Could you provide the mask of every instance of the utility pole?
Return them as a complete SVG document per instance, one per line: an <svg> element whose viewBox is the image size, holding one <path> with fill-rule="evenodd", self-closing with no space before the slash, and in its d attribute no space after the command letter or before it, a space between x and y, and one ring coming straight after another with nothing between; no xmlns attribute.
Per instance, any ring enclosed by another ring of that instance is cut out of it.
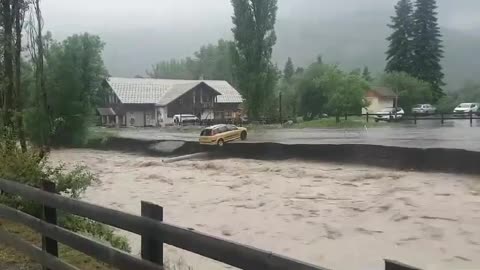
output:
<svg viewBox="0 0 480 270"><path fill-rule="evenodd" d="M281 126L283 124L282 109L282 92L280 92L279 95L279 110L280 122Z"/></svg>

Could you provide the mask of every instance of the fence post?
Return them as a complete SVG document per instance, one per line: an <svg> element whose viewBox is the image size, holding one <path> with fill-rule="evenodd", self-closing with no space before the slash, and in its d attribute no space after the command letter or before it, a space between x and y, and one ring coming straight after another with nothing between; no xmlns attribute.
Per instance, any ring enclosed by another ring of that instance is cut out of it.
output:
<svg viewBox="0 0 480 270"><path fill-rule="evenodd" d="M444 113L441 113L441 123L443 126L444 122Z"/></svg>
<svg viewBox="0 0 480 270"><path fill-rule="evenodd" d="M366 117L366 122L369 123L369 113L367 110Z"/></svg>
<svg viewBox="0 0 480 270"><path fill-rule="evenodd" d="M414 123L416 126L417 122L417 115L414 111Z"/></svg>
<svg viewBox="0 0 480 270"><path fill-rule="evenodd" d="M53 256L58 257L58 244L56 240L47 237L42 235L42 249ZM57 225L57 214L56 209L46 206L42 206L42 213L43 219L47 222L52 224ZM52 193L56 193L56 187L55 183L48 181L42 181L42 190ZM50 270L49 268L43 267L44 270Z"/></svg>
<svg viewBox="0 0 480 270"><path fill-rule="evenodd" d="M163 241L159 241L153 239L147 235L142 235L141 240L141 255L142 259L150 261L159 265L163 266ZM141 213L142 217L147 217L159 221L163 221L163 207L148 202L142 201L141 204Z"/></svg>
<svg viewBox="0 0 480 270"><path fill-rule="evenodd" d="M471 110L470 115L470 127L473 127L473 113Z"/></svg>
<svg viewBox="0 0 480 270"><path fill-rule="evenodd" d="M346 112L344 117L346 118L344 118L346 122L348 118L348 114Z"/></svg>

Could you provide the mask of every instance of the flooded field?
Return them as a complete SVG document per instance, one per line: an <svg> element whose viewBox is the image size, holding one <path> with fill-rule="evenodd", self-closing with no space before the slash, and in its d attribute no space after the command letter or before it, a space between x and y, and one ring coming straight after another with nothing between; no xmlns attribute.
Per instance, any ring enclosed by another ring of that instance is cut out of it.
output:
<svg viewBox="0 0 480 270"><path fill-rule="evenodd" d="M88 166L100 178L100 183L88 190L84 199L93 203L136 214L140 214L140 200L148 201L164 206L165 221L299 259L332 269L382 269L384 258L393 259L425 269L478 269L480 262L480 177L448 174L395 171L380 168L294 160L282 161L267 161L232 159L223 160L183 161L167 164L162 163L161 159L120 153L88 150L59 150L52 153L53 163L80 164ZM172 260L183 258L185 264L195 269L224 269L228 267L169 247L166 256ZM135 253L139 252L140 238L127 233Z"/></svg>

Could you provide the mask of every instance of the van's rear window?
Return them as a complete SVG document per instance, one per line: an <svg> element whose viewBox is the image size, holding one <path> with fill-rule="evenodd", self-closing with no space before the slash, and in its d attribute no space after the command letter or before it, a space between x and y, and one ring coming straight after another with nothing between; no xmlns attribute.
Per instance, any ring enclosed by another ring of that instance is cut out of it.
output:
<svg viewBox="0 0 480 270"><path fill-rule="evenodd" d="M212 134L212 130L210 129L205 129L201 132L201 136L211 136Z"/></svg>

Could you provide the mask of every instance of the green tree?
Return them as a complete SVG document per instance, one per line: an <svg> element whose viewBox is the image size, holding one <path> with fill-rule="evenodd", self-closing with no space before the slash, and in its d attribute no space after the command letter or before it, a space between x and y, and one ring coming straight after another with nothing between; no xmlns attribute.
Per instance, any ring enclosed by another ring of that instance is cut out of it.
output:
<svg viewBox="0 0 480 270"><path fill-rule="evenodd" d="M166 79L185 79L196 80L202 78L206 80L225 80L234 85L233 69L232 71L233 60L232 57L233 42L220 39L216 45L210 44L201 47L199 50L194 53L194 57L188 57L184 59L177 60L173 59L169 61L162 61L152 66L151 70L147 71L147 75L153 78Z"/></svg>
<svg viewBox="0 0 480 270"><path fill-rule="evenodd" d="M322 78L330 67L326 65L318 63L314 63L307 68L304 72L300 74L301 76L298 81L296 86L299 98L299 112L305 120L310 120L317 116L327 112L326 105L328 101L328 89L321 82Z"/></svg>
<svg viewBox="0 0 480 270"><path fill-rule="evenodd" d="M414 72L413 67L413 49L412 45L413 31L413 21L412 16L413 8L410 0L400 0L395 7L395 16L391 17L392 23L388 25L394 32L386 39L389 41L389 47L387 53L387 64L385 70L387 72L405 72L411 74Z"/></svg>
<svg viewBox="0 0 480 270"><path fill-rule="evenodd" d="M186 79L184 80L193 79L198 79L198 77L195 77L195 71L196 65L190 57L186 59L178 60L173 59L169 61L163 61L152 66L152 71L147 71L147 75L153 78L164 79Z"/></svg>
<svg viewBox="0 0 480 270"><path fill-rule="evenodd" d="M30 126L31 130L35 132L29 134L32 135L33 142L41 146L41 152L40 156L45 156L46 152L49 152L52 140L53 130L53 125L51 109L49 103L49 99L46 86L45 65L45 56L47 55L46 51L48 51L48 32L46 37L43 36L43 19L40 4L40 0L32 0L31 2L32 15L27 27L29 39L28 47L30 54L33 70L34 86L34 90L30 91L34 105L30 109L30 120L33 125ZM26 118L24 122L28 122Z"/></svg>
<svg viewBox="0 0 480 270"><path fill-rule="evenodd" d="M232 50L234 45L232 41L226 41L221 38L216 45L210 44L206 46L202 46L199 51L194 53L195 57L194 61L195 69L195 73L196 79L203 77L204 79L215 80L225 80L232 84L234 83L233 73L232 68L233 63L232 60Z"/></svg>
<svg viewBox="0 0 480 270"><path fill-rule="evenodd" d="M426 103L431 102L432 96L431 85L428 83L420 80L404 72L391 72L383 75L380 81L380 85L390 88L397 96L397 105L401 107L406 111L410 111L412 107L416 104L421 103Z"/></svg>
<svg viewBox="0 0 480 270"><path fill-rule="evenodd" d="M362 72L362 77L365 81L370 82L374 81L373 80L372 75L371 77L371 72L370 72L368 67L366 66L365 66Z"/></svg>
<svg viewBox="0 0 480 270"><path fill-rule="evenodd" d="M414 36L413 41L414 59L413 57L414 76L422 80L431 84L433 92L433 99L436 101L441 98L444 94L442 87L444 86L444 74L442 71L441 61L443 56L442 36L438 25L436 0L417 0L415 5L416 9L413 15L414 23Z"/></svg>
<svg viewBox="0 0 480 270"><path fill-rule="evenodd" d="M276 42L276 36L274 28L276 20L277 6L277 0L230 0L233 6L234 12L232 19L234 26L232 30L235 40L235 46L234 59L235 67L234 71L238 84L239 89L245 99L245 103L249 115L251 119L257 119L267 111L269 106L267 104L272 97L274 88L278 77L276 67L272 64L271 59L273 48Z"/></svg>
<svg viewBox="0 0 480 270"><path fill-rule="evenodd" d="M335 67L327 70L321 81L329 91L327 107L330 114L336 115L337 117L344 114L355 113L361 113L362 108L366 106L365 98L365 91L369 88L368 84L361 76L354 74L346 74Z"/></svg>
<svg viewBox="0 0 480 270"><path fill-rule="evenodd" d="M101 83L108 75L101 56L104 44L98 36L86 34L72 36L60 43L54 42L50 46L47 54L46 77L46 83L49 99L49 105L54 123L52 138L55 144L78 144L83 143L95 105L101 95ZM27 124L30 136L34 142L39 142L41 138L43 123L38 121L37 114L41 109L32 101L32 107L27 115ZM37 100L38 92L34 91L31 96L31 101Z"/></svg>
<svg viewBox="0 0 480 270"><path fill-rule="evenodd" d="M444 96L438 101L437 108L440 112L451 113L454 109L457 106L461 103L478 102L480 103L480 83L473 81L467 81L461 88L456 91L448 93Z"/></svg>
<svg viewBox="0 0 480 270"><path fill-rule="evenodd" d="M436 105L437 111L443 113L450 113L454 110L456 106L457 106L462 102L459 102L460 98L460 95L456 92L449 92L451 93L446 93L446 95L439 99Z"/></svg>
<svg viewBox="0 0 480 270"><path fill-rule="evenodd" d="M296 94L297 92L295 88L292 83L288 82L284 79L282 79L278 84L278 92L281 93L282 97L282 104L281 102L283 118L287 118L288 119L293 118L296 116L297 110L297 96Z"/></svg>
<svg viewBox="0 0 480 270"><path fill-rule="evenodd" d="M1 0L0 19L2 20L3 32L2 36L3 62L2 98L3 104L2 103L3 113L3 125L8 128L13 129L14 95L14 66L13 33L13 24L14 13L11 0Z"/></svg>
<svg viewBox="0 0 480 270"><path fill-rule="evenodd" d="M285 77L280 80L277 86L278 89L277 92L282 93L282 111L284 119L288 119L295 120L298 115L299 101L299 92L297 87L299 82L303 75L302 73L294 73L288 81Z"/></svg>
<svg viewBox="0 0 480 270"><path fill-rule="evenodd" d="M323 64L323 56L322 55L318 55L317 58L317 63L319 64Z"/></svg>
<svg viewBox="0 0 480 270"><path fill-rule="evenodd" d="M313 63L298 80L297 85L298 93L299 97L300 111L305 120L309 120L323 113L326 113L338 116L347 113L359 113L365 105L364 97L365 91L369 88L368 84L361 76L360 72L354 72L346 73L340 70L337 66Z"/></svg>
<svg viewBox="0 0 480 270"><path fill-rule="evenodd" d="M289 56L288 59L285 65L283 73L284 78L288 81L290 81L294 74L295 70L294 71L294 66L291 58Z"/></svg>
<svg viewBox="0 0 480 270"><path fill-rule="evenodd" d="M299 100L300 106L300 112L303 116L304 120L310 120L323 112L324 106L327 102L327 94L325 90L317 83L315 79L323 75L325 71L325 67L320 64L312 64L304 73L298 84L298 91L300 96Z"/></svg>
<svg viewBox="0 0 480 270"><path fill-rule="evenodd" d="M462 88L461 88L457 91L459 99L458 102L459 103L476 102L480 102L480 83L478 82L471 81L467 81Z"/></svg>
<svg viewBox="0 0 480 270"><path fill-rule="evenodd" d="M297 67L295 71L295 74L300 74L304 73L305 69L302 67Z"/></svg>
<svg viewBox="0 0 480 270"><path fill-rule="evenodd" d="M350 70L350 75L352 75L361 76L362 72L363 71L359 68L357 68L353 69L351 72Z"/></svg>
<svg viewBox="0 0 480 270"><path fill-rule="evenodd" d="M14 46L15 44L14 57L14 83L15 89L14 93L15 101L15 129L23 152L27 152L27 147L24 126L24 110L24 106L25 88L22 84L22 32L24 24L25 14L28 8L28 3L23 0L15 0L12 5L13 9L14 19L15 39Z"/></svg>

